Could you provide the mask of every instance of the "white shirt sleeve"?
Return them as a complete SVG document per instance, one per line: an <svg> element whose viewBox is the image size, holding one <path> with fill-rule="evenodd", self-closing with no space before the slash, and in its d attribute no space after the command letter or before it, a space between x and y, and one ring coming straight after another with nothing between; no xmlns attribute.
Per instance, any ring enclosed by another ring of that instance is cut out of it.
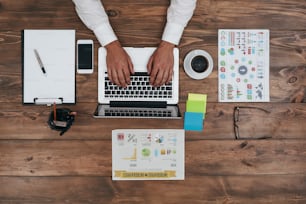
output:
<svg viewBox="0 0 306 204"><path fill-rule="evenodd" d="M184 29L191 18L193 14L194 10L196 6L196 0L171 0L171 3L168 9L167 14L167 22L163 33L162 40L178 45L184 30Z"/></svg>
<svg viewBox="0 0 306 204"><path fill-rule="evenodd" d="M101 2L101 0L72 0L74 3L76 8L76 12L77 12L80 18L87 27L93 31L98 40L103 47L113 41L117 40L117 38L109 22L109 20L104 8Z"/></svg>
<svg viewBox="0 0 306 204"><path fill-rule="evenodd" d="M118 40L110 24L108 17L102 4L100 0L71 0L75 3L76 11L80 18L87 27L93 31L98 40L103 47L113 41ZM167 22L163 33L162 40L178 45L185 27L192 16L194 10L196 6L196 0L171 0L170 6L167 11Z"/></svg>

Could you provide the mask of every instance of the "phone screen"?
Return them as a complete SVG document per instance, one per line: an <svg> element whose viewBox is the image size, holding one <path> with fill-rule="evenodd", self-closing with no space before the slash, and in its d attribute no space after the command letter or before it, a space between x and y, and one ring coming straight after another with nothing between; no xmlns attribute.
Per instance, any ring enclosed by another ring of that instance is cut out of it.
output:
<svg viewBox="0 0 306 204"><path fill-rule="evenodd" d="M92 44L78 44L78 69L92 69Z"/></svg>

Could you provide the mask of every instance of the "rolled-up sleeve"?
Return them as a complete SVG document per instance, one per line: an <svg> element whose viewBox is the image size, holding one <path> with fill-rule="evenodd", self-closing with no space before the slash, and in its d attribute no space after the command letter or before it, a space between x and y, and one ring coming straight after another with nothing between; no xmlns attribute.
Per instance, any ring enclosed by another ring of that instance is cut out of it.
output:
<svg viewBox="0 0 306 204"><path fill-rule="evenodd" d="M164 30L162 38L162 40L178 45L183 33L184 29L187 25L187 24L193 15L194 10L196 6L196 0L171 0L170 6L169 7L167 11L167 21Z"/></svg>
<svg viewBox="0 0 306 204"><path fill-rule="evenodd" d="M77 14L83 22L89 29L93 31L98 40L103 47L113 41L117 40L117 38L109 22L109 20L104 8L100 0L71 0L74 2Z"/></svg>

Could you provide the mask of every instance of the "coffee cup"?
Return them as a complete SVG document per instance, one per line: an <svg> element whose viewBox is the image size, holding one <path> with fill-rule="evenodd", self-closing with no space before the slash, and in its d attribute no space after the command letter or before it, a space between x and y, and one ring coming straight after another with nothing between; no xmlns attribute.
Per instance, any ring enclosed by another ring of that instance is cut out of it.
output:
<svg viewBox="0 0 306 204"><path fill-rule="evenodd" d="M187 54L184 60L184 69L187 75L192 78L197 80L206 78L212 71L213 69L213 60L209 53L203 50L193 50Z"/></svg>

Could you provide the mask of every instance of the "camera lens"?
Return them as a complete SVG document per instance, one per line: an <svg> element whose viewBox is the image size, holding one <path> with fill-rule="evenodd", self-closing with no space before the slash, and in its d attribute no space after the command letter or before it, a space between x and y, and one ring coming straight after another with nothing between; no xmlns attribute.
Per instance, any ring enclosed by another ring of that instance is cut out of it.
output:
<svg viewBox="0 0 306 204"><path fill-rule="evenodd" d="M191 62L191 66L194 71L198 73L201 73L206 71L208 67L208 61L204 56L198 55L193 58Z"/></svg>

